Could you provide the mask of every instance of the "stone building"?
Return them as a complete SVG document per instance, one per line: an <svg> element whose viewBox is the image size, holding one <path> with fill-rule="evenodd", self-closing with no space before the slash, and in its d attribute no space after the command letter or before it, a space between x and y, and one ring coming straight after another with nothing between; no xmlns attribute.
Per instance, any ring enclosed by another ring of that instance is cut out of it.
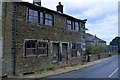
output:
<svg viewBox="0 0 120 80"><path fill-rule="evenodd" d="M99 38L95 35L95 36L89 33L86 33L85 36L85 41L86 45L106 45L106 41L103 40Z"/></svg>
<svg viewBox="0 0 120 80"><path fill-rule="evenodd" d="M81 64L81 55L83 51L83 43L84 39L83 36L85 32L84 30L85 28L86 19L84 20L78 19L68 15L63 12L63 6L59 1L59 5L56 7L58 11L54 11L47 8L43 7L39 4L36 3L34 4L26 2L13 2L15 3L9 2L5 2L7 3L3 3L2 27L2 31L3 43L2 48L3 46L2 52L3 50L2 59L3 69L2 74L4 75L8 75L12 74L16 75L20 73L32 72L33 71L39 68L47 68L52 66L57 67L73 64Z"/></svg>
<svg viewBox="0 0 120 80"><path fill-rule="evenodd" d="M110 42L109 46L110 52L114 53L118 53L120 49L119 50L120 42L120 37L118 36L117 36Z"/></svg>

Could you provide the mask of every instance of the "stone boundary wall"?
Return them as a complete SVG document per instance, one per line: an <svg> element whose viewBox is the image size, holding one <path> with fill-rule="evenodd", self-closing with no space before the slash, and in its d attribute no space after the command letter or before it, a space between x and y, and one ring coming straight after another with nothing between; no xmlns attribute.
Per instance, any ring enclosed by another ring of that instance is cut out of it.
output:
<svg viewBox="0 0 120 80"><path fill-rule="evenodd" d="M109 54L107 53L99 53L101 54L97 54L87 55L87 61L89 62L101 59L109 57Z"/></svg>

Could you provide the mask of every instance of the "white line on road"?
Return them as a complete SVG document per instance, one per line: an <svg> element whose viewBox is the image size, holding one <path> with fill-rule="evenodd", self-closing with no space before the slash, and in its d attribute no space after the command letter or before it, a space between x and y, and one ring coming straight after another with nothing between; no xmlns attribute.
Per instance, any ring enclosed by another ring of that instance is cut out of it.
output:
<svg viewBox="0 0 120 80"><path fill-rule="evenodd" d="M118 69L118 68L109 76L110 78Z"/></svg>

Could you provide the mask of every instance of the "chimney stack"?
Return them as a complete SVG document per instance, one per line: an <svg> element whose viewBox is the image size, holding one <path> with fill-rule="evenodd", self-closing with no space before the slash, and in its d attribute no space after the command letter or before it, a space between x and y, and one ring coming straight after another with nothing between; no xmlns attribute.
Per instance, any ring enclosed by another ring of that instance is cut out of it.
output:
<svg viewBox="0 0 120 80"><path fill-rule="evenodd" d="M60 1L59 3L56 7L58 12L63 13L63 6Z"/></svg>
<svg viewBox="0 0 120 80"><path fill-rule="evenodd" d="M33 0L33 4L38 5L36 6L41 6L41 0Z"/></svg>

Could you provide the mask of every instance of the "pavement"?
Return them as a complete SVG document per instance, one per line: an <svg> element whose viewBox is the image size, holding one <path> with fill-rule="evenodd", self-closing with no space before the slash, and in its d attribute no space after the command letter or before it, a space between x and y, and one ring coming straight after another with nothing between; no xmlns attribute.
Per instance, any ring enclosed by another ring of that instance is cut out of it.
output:
<svg viewBox="0 0 120 80"><path fill-rule="evenodd" d="M85 63L84 65L79 64L75 66L71 67L72 66L68 67L57 69L54 71L45 71L41 74L36 74L38 73L26 75L14 76L10 76L10 78L42 78L49 77L55 75L63 74L75 71L88 67L99 63L107 60L111 58L109 57L110 58L106 58L95 61Z"/></svg>

